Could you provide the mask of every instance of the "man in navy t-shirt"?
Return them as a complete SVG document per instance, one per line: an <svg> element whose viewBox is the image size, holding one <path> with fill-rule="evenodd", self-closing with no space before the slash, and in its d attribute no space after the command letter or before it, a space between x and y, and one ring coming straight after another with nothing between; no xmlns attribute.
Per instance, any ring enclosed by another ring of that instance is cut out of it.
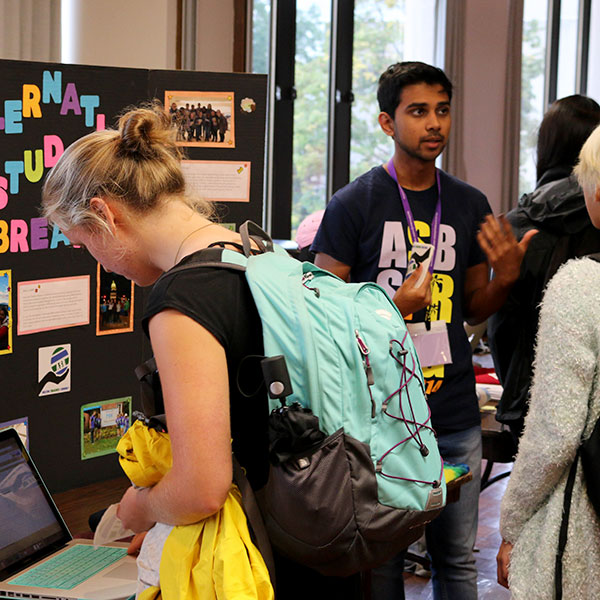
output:
<svg viewBox="0 0 600 600"><path fill-rule="evenodd" d="M531 235L518 244L507 221L493 218L487 199L479 190L435 168L435 160L443 150L450 134L452 85L442 70L419 62L404 62L390 66L380 77L377 95L381 112L378 118L382 131L394 140L394 154L389 163L375 167L335 193L328 206L311 250L316 253L316 264L349 281L375 281L387 290L402 314L418 349L426 382L426 390L442 456L446 462L469 464L474 480L461 488L460 500L447 506L440 517L427 527L427 547L432 559L434 598L465 600L477 598L477 571L472 550L476 538L481 456L481 432L470 346L464 328L464 320L472 324L481 322L501 307L517 277ZM403 599L402 556L373 571L373 600ZM493 280L489 280L489 266L496 272Z"/></svg>

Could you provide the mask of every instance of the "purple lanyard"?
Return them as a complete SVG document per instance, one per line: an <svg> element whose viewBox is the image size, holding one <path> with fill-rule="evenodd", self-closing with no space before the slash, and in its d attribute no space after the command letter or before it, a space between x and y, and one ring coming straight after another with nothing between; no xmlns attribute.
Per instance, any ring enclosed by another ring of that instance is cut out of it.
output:
<svg viewBox="0 0 600 600"><path fill-rule="evenodd" d="M398 187L399 193L401 199L411 236L413 245L418 241L418 234L416 229L413 215L408 200L407 196L401 185L398 183L396 171L393 163L393 159L390 159L387 165L389 174L396 183ZM438 198L431 228L431 233L430 240L434 250L434 257L429 266L429 273L433 272L436 255L437 244L438 240L441 221L441 187L439 171L436 167L435 173L438 191Z"/></svg>

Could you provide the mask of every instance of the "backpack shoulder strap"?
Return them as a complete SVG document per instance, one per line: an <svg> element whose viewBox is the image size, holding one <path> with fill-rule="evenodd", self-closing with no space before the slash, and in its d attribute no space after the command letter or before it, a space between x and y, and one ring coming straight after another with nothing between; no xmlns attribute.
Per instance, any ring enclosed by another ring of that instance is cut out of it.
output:
<svg viewBox="0 0 600 600"><path fill-rule="evenodd" d="M245 257L249 257L252 255L251 242L254 241L262 253L274 251L274 244L270 236L254 222L248 220L241 225L239 231L242 241L243 249Z"/></svg>
<svg viewBox="0 0 600 600"><path fill-rule="evenodd" d="M155 359L152 357L135 368L134 372L138 380L142 380L143 379L154 372L157 368Z"/></svg>
<svg viewBox="0 0 600 600"><path fill-rule="evenodd" d="M242 271L246 270L248 258L255 256L256 252L251 245L253 241L259 248L258 255L273 252L278 252L279 247L275 246L270 236L255 223L251 221L247 221L240 226L240 234L242 241L242 253L226 248L230 242L217 242L195 254L192 258L183 265L177 265L162 274L157 283L163 278L174 273L200 267L210 267L225 268ZM280 249L282 253L288 254L285 250ZM231 244L239 248L239 244Z"/></svg>
<svg viewBox="0 0 600 600"><path fill-rule="evenodd" d="M241 253L221 247L210 247L197 252L191 259L182 265L177 265L164 273L160 276L156 283L160 282L164 277L183 271L203 267L209 267L224 268L242 271L246 271L247 258Z"/></svg>
<svg viewBox="0 0 600 600"><path fill-rule="evenodd" d="M255 255L256 251L252 249L252 241L259 247L259 254L276 252L276 248L270 236L254 222L248 220L240 226L240 234L242 241L242 253L226 248L227 242L218 242L196 253L186 264L177 266L164 273L157 281L168 275L178 272L203 266L224 268L245 271L248 258ZM239 247L236 243L232 245Z"/></svg>
<svg viewBox="0 0 600 600"><path fill-rule="evenodd" d="M555 600L562 600L563 568L562 560L567 541L568 528L570 515L571 502L579 455L578 451L572 464L569 472L565 488L563 502L563 509L561 525L559 532L559 537L558 546L555 559L555 578L554 582L555 592Z"/></svg>
<svg viewBox="0 0 600 600"><path fill-rule="evenodd" d="M242 467L233 453L232 456L233 480L238 487L241 493L242 499L242 505L247 518L250 529L253 534L254 541L262 556L268 570L273 588L276 588L275 569L275 564L271 545L261 512L258 505L257 499L253 491Z"/></svg>

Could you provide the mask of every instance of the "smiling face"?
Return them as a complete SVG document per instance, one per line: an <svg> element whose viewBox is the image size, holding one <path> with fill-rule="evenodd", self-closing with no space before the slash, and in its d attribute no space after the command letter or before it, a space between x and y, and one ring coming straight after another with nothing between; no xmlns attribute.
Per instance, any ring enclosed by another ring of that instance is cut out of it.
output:
<svg viewBox="0 0 600 600"><path fill-rule="evenodd" d="M403 87L401 94L400 102L396 109L393 120L387 113L382 112L379 116L379 122L385 133L394 139L397 151L406 158L427 162L433 162L443 150L447 142L451 126L450 101L447 93L440 84L431 85L424 83L419 83Z"/></svg>

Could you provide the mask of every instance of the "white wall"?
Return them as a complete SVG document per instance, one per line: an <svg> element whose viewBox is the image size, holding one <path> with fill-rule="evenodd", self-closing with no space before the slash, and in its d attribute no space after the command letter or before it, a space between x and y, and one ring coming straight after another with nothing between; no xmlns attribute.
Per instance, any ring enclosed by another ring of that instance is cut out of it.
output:
<svg viewBox="0 0 600 600"><path fill-rule="evenodd" d="M92 65L162 69L175 68L176 60L176 34L177 0L62 0L63 38L66 27L73 34L63 51L62 62Z"/></svg>
<svg viewBox="0 0 600 600"><path fill-rule="evenodd" d="M42 61L51 61L55 62L60 60L60 14L61 0L0 0L0 58L4 59Z"/></svg>
<svg viewBox="0 0 600 600"><path fill-rule="evenodd" d="M176 63L177 0L62 0L65 25L74 35L67 45L61 62L96 65L161 69L175 69ZM197 41L196 70L231 72L233 63L233 37L234 17L233 0L197 0Z"/></svg>
<svg viewBox="0 0 600 600"><path fill-rule="evenodd" d="M480 189L487 195L494 213L499 213L502 169L504 118L504 91L506 72L506 61L508 42L521 44L521 40L507 40L509 9L508 2L493 0L467 0L466 29L463 93L464 97L464 159L466 167L468 183Z"/></svg>
<svg viewBox="0 0 600 600"><path fill-rule="evenodd" d="M210 71L231 72L233 68L234 16L234 7L233 0L198 0L197 17L196 52L196 71Z"/></svg>
<svg viewBox="0 0 600 600"><path fill-rule="evenodd" d="M70 20L67 28L75 34L62 57L62 62L95 65L161 69L175 69L176 60L177 0L63 0L63 17ZM233 0L197 0L196 70L231 72L233 63L233 46L234 12Z"/></svg>

